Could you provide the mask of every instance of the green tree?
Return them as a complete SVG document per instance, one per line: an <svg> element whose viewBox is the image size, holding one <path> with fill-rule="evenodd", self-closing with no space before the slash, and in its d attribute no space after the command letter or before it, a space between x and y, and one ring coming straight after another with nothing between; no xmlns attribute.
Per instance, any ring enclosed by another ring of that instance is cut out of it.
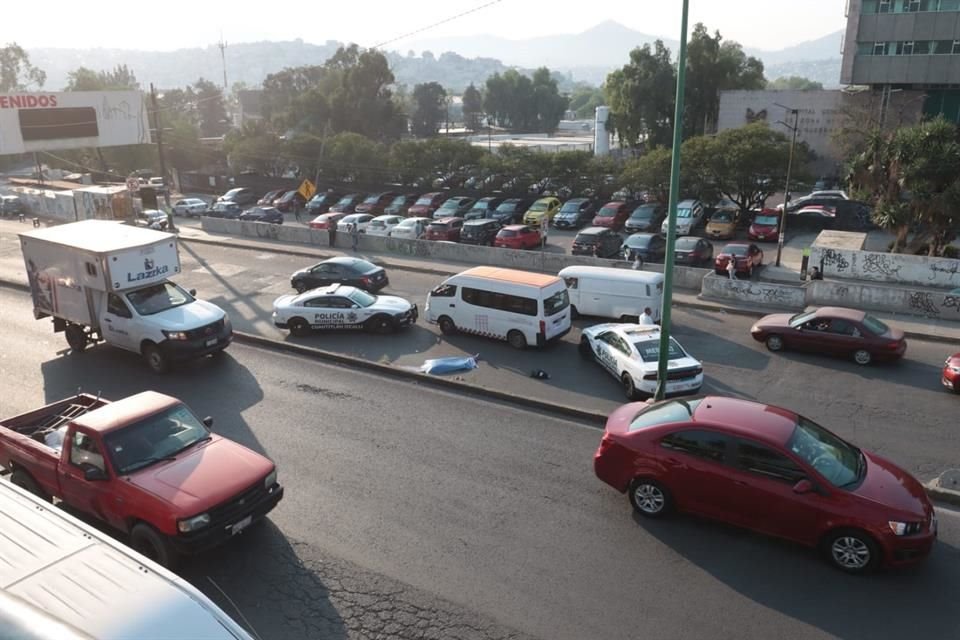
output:
<svg viewBox="0 0 960 640"><path fill-rule="evenodd" d="M597 106L605 104L605 96L603 87L599 88L584 84L578 84L571 93L570 99L569 108L575 112L578 119L593 118Z"/></svg>
<svg viewBox="0 0 960 640"><path fill-rule="evenodd" d="M360 134L351 132L343 132L333 136L328 140L322 165L324 177L341 182L382 183L386 174L386 152L382 145Z"/></svg>
<svg viewBox="0 0 960 640"><path fill-rule="evenodd" d="M225 136L224 145L229 166L234 172L253 171L263 175L272 176L281 176L288 165L284 152L283 141L262 121L251 121L246 123L239 129L231 131Z"/></svg>
<svg viewBox="0 0 960 640"><path fill-rule="evenodd" d="M125 65L117 65L113 70L105 71L95 71L82 66L68 73L68 81L65 91L95 91L118 90L139 90L140 85L135 76L134 72Z"/></svg>
<svg viewBox="0 0 960 640"><path fill-rule="evenodd" d="M213 82L200 78L194 84L192 88L194 92L200 133L204 137L215 137L223 135L230 128L222 88Z"/></svg>
<svg viewBox="0 0 960 640"><path fill-rule="evenodd" d="M25 91L42 88L46 79L46 75L44 71L33 66L26 51L14 42L0 48L0 92Z"/></svg>
<svg viewBox="0 0 960 640"><path fill-rule="evenodd" d="M446 102L447 94L445 90L439 83L430 82L428 83L418 84L414 87L413 96L414 106L411 116L411 132L417 137L431 137L437 135L441 125L444 121L446 116Z"/></svg>
<svg viewBox="0 0 960 640"><path fill-rule="evenodd" d="M487 79L484 95L484 111L500 126L517 131L551 131L555 129L566 109L568 99L559 94L557 82L546 67L541 67L535 71L532 78L526 76L513 69L508 70L502 74L496 73Z"/></svg>
<svg viewBox="0 0 960 640"><path fill-rule="evenodd" d="M482 127L483 104L483 98L481 92L471 83L465 90L462 97L463 111L466 128L472 131L477 131Z"/></svg>
<svg viewBox="0 0 960 640"><path fill-rule="evenodd" d="M673 117L676 86L676 74L669 49L658 39L652 47L647 44L630 52L630 63L608 75L604 88L610 111L609 128L614 131L622 142L635 148L643 144L648 148L670 145L672 140Z"/></svg>
<svg viewBox="0 0 960 640"><path fill-rule="evenodd" d="M415 180L428 178L438 172L450 171L462 166L478 164L484 156L488 155L484 150L464 140L439 137L425 140L409 140L397 142L392 145L389 156L389 166L405 184Z"/></svg>
<svg viewBox="0 0 960 640"><path fill-rule="evenodd" d="M804 91L811 90L823 90L822 83L799 76L783 76L768 82L766 88L769 90L800 90Z"/></svg>
<svg viewBox="0 0 960 640"><path fill-rule="evenodd" d="M659 202L667 202L669 198L672 153L670 149L662 146L653 148L640 157L628 163L620 175L619 182L624 185L628 185L635 188L642 188L651 192Z"/></svg>
<svg viewBox="0 0 960 640"><path fill-rule="evenodd" d="M556 129L566 110L570 99L560 94L557 81L552 75L549 69L545 67L540 67L534 73L532 80L532 86L536 120L534 130L542 132L552 132Z"/></svg>

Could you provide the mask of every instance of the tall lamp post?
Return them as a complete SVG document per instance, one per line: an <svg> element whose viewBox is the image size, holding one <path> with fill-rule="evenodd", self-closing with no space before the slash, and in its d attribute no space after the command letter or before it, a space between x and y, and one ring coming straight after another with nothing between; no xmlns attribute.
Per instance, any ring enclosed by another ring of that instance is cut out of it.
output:
<svg viewBox="0 0 960 640"><path fill-rule="evenodd" d="M668 210L668 225L666 243L666 253L664 261L664 286L661 313L661 328L658 361L658 381L655 397L658 401L664 399L666 391L669 357L672 298L672 284L675 255L676 224L680 174L680 155L682 140L685 80L685 71L687 50L688 10L688 0L683 0L682 5L681 34L680 39L674 121L671 171Z"/></svg>
<svg viewBox="0 0 960 640"><path fill-rule="evenodd" d="M789 202L789 192L793 158L798 129L799 113L799 109L787 107L783 105L775 104L785 109L794 117L794 123L792 126L782 121L777 122L792 130L792 138L785 181L785 188L783 210L781 211L777 253L775 264L781 266L781 258L785 237L785 230L787 218L787 210Z"/></svg>

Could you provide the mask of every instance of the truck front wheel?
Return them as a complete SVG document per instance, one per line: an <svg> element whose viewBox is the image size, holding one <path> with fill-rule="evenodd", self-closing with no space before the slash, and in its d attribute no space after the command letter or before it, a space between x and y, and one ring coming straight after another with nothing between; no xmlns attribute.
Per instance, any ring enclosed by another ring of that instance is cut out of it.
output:
<svg viewBox="0 0 960 640"><path fill-rule="evenodd" d="M65 337L72 351L78 353L83 351L86 347L88 343L88 337L82 325L70 324L65 329Z"/></svg>
<svg viewBox="0 0 960 640"><path fill-rule="evenodd" d="M130 534L131 546L140 553L155 562L173 571L177 560L177 554L165 537L148 524L140 522L133 526Z"/></svg>
<svg viewBox="0 0 960 640"><path fill-rule="evenodd" d="M50 501L51 499L39 486L29 473L20 468L13 470L10 479L11 483L31 493L45 501Z"/></svg>
<svg viewBox="0 0 960 640"><path fill-rule="evenodd" d="M156 345L148 344L142 348L142 355L147 364L153 372L159 374L166 373L169 368L169 362L167 358Z"/></svg>

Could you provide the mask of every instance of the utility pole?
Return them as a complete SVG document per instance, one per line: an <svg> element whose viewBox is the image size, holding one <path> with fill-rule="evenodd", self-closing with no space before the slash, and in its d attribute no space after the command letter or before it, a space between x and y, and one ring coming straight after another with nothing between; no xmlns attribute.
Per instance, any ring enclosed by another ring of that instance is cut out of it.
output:
<svg viewBox="0 0 960 640"><path fill-rule="evenodd" d="M787 210L790 198L789 194L790 182L794 152L798 131L799 109L784 107L790 114L794 116L794 123L792 127L784 122L778 122L792 130L792 136L785 182L785 188L783 209L780 216L780 226L779 230L777 254L775 264L781 266L781 258L785 237L785 231L787 219Z"/></svg>
<svg viewBox="0 0 960 640"><path fill-rule="evenodd" d="M671 320L672 296L672 284L675 255L677 208L679 196L680 167L685 85L685 71L687 52L688 0L683 0L682 7L681 33L679 50L671 170L668 212L668 226L666 242L666 253L664 261L664 284L661 313L661 326L659 347L657 384L655 400L664 400L668 379L668 372Z"/></svg>
<svg viewBox="0 0 960 640"><path fill-rule="evenodd" d="M317 162L317 167L314 184L317 190L319 191L321 164L323 159L326 142L329 135L330 124L330 120L328 119L325 124L324 130Z"/></svg>
<svg viewBox="0 0 960 640"><path fill-rule="evenodd" d="M226 96L229 91L227 80L227 71L225 59L225 51L227 47L227 43L223 39L222 31L220 39L217 45L220 50L221 54L222 65L223 75L223 81L224 95Z"/></svg>
<svg viewBox="0 0 960 640"><path fill-rule="evenodd" d="M163 129L161 119L161 113L158 106L156 90L152 82L150 86L151 96L151 101L154 112L160 168L164 183L164 200L168 216L168 225L171 231L176 231L176 228L171 211L168 181L162 135Z"/></svg>

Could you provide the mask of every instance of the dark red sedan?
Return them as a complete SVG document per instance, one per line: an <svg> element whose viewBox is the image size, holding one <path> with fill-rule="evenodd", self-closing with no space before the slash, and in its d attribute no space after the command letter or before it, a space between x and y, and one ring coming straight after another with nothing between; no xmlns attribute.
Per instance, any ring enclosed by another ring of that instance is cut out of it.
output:
<svg viewBox="0 0 960 640"><path fill-rule="evenodd" d="M508 225L499 231L494 240L494 246L498 247L516 249L528 249L539 248L543 242L541 232L536 228L526 225Z"/></svg>
<svg viewBox="0 0 960 640"><path fill-rule="evenodd" d="M960 353L956 353L950 357L945 362L942 374L942 384L948 389L956 393L960 394Z"/></svg>
<svg viewBox="0 0 960 640"><path fill-rule="evenodd" d="M676 509L820 549L833 566L848 573L862 573L879 566L907 565L921 560L930 554L938 530L934 509L921 484L906 471L878 455L865 452L803 416L775 406L734 398L710 396L701 398L627 404L611 414L594 460L595 473L601 480L628 496L637 513L654 519Z"/></svg>
<svg viewBox="0 0 960 640"><path fill-rule="evenodd" d="M715 258L714 267L716 274L726 275L728 264L731 259L735 260L736 273L752 277L755 269L763 265L764 252L757 245L744 243L728 243Z"/></svg>
<svg viewBox="0 0 960 640"><path fill-rule="evenodd" d="M457 217L449 217L433 221L427 226L424 238L427 240L438 241L446 241L459 242L464 219Z"/></svg>
<svg viewBox="0 0 960 640"><path fill-rule="evenodd" d="M597 213L593 219L592 226L606 227L616 230L622 229L635 207L624 201L612 201L604 205Z"/></svg>
<svg viewBox="0 0 960 640"><path fill-rule="evenodd" d="M878 319L862 311L839 307L823 307L816 310L794 314L774 314L763 317L752 326L751 334L754 339L765 344L770 351L780 351L784 349L818 352L836 356L851 357L857 364L866 365L876 360L881 361L897 360L904 355L907 345L903 331L888 326Z"/></svg>

